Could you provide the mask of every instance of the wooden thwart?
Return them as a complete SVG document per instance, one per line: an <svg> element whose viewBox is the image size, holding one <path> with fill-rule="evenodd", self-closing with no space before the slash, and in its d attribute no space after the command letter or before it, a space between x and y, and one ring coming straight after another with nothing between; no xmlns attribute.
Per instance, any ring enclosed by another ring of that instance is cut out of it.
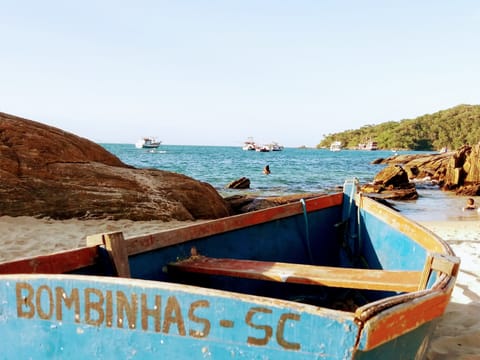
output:
<svg viewBox="0 0 480 360"><path fill-rule="evenodd" d="M422 275L422 271L396 271L333 267L297 264L233 259L211 258L200 256L194 256L188 259L168 265L173 269L183 271L215 275L232 276L261 280L329 286L334 287L404 292L410 292L418 290Z"/></svg>
<svg viewBox="0 0 480 360"><path fill-rule="evenodd" d="M130 278L130 271L128 259L128 255L123 234L122 232L113 232L115 233L100 234L94 235L87 237L87 245L91 246L96 245L103 245L108 253L110 260L112 263L115 270L117 276Z"/></svg>
<svg viewBox="0 0 480 360"><path fill-rule="evenodd" d="M433 271L436 271L447 274L449 276L457 276L459 268L460 263L460 259L454 256L446 255L436 253L434 254L429 254L425 263L418 289L421 290L426 288L431 275Z"/></svg>

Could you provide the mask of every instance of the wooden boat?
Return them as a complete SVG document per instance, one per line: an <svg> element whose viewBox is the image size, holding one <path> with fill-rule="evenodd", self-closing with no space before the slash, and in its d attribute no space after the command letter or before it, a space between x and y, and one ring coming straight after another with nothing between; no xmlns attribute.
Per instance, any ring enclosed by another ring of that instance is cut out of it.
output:
<svg viewBox="0 0 480 360"><path fill-rule="evenodd" d="M422 359L433 330L448 304L459 268L459 260L445 242L426 229L379 203L358 193L356 181L346 181L343 193L333 194L245 214L127 239L120 232L87 237L87 247L0 264L0 325L2 337L2 357L7 358L83 358L256 359Z"/></svg>

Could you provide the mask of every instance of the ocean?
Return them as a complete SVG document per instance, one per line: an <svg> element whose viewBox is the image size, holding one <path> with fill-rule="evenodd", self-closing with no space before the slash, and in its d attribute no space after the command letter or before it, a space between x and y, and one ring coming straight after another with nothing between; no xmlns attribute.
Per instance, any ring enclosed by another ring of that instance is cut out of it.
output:
<svg viewBox="0 0 480 360"><path fill-rule="evenodd" d="M282 151L267 152L245 151L241 147L227 146L162 145L156 149L138 149L132 144L100 144L106 149L118 157L125 163L138 168L152 168L180 173L210 184L224 197L239 194L250 194L256 196L276 196L314 192L325 192L329 193L338 191L346 179L357 178L361 184L371 182L375 176L385 165L371 164L374 160L395 155L392 151L345 150L334 152L327 149L297 148L286 148ZM475 220L480 217L476 212L465 212L461 210L465 202L465 197L458 197L451 193L444 192L435 187L418 185L419 199L407 201L393 201L392 205L407 216L419 221L440 220ZM229 183L242 177L250 178L250 188L242 190L229 189L225 188ZM263 168L268 164L271 171L270 175L264 175ZM427 153L426 152L400 151L399 154Z"/></svg>

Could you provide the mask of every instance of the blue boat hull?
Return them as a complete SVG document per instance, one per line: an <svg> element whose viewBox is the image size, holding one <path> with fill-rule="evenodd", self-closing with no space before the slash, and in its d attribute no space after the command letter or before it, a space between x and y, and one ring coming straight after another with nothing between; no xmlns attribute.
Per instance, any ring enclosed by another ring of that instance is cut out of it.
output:
<svg viewBox="0 0 480 360"><path fill-rule="evenodd" d="M331 195L252 213L115 242L108 236L90 238L87 248L0 264L0 323L3 342L2 353L5 358L111 358L152 359L161 357L184 359L421 359L424 353L431 333L449 301L459 263L445 242L426 230L370 199L359 199L353 182L342 194ZM426 260L432 252L442 254L441 271L430 271L423 288L416 289L416 274L422 284ZM405 280L404 276L414 279L413 287ZM220 266L211 270L209 259Z"/></svg>

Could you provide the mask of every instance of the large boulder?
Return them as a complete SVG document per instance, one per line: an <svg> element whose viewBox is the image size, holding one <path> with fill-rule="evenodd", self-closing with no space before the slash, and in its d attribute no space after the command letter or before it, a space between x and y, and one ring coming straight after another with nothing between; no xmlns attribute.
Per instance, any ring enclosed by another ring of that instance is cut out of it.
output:
<svg viewBox="0 0 480 360"><path fill-rule="evenodd" d="M385 187L400 187L404 185L409 183L407 172L399 165L390 165L381 170L374 178L374 184L380 184Z"/></svg>
<svg viewBox="0 0 480 360"><path fill-rule="evenodd" d="M231 214L230 207L212 186L180 174L155 169L137 169L125 164L118 158L99 145L88 140L50 126L0 112L0 215L47 217L62 219L78 217L142 220L187 220L220 218Z"/></svg>
<svg viewBox="0 0 480 360"><path fill-rule="evenodd" d="M375 177L372 184L366 184L362 186L362 192L369 194L381 194L381 199L410 200L418 198L418 194L416 190L415 184L411 183L409 180L407 172L399 165L389 165L381 170Z"/></svg>

